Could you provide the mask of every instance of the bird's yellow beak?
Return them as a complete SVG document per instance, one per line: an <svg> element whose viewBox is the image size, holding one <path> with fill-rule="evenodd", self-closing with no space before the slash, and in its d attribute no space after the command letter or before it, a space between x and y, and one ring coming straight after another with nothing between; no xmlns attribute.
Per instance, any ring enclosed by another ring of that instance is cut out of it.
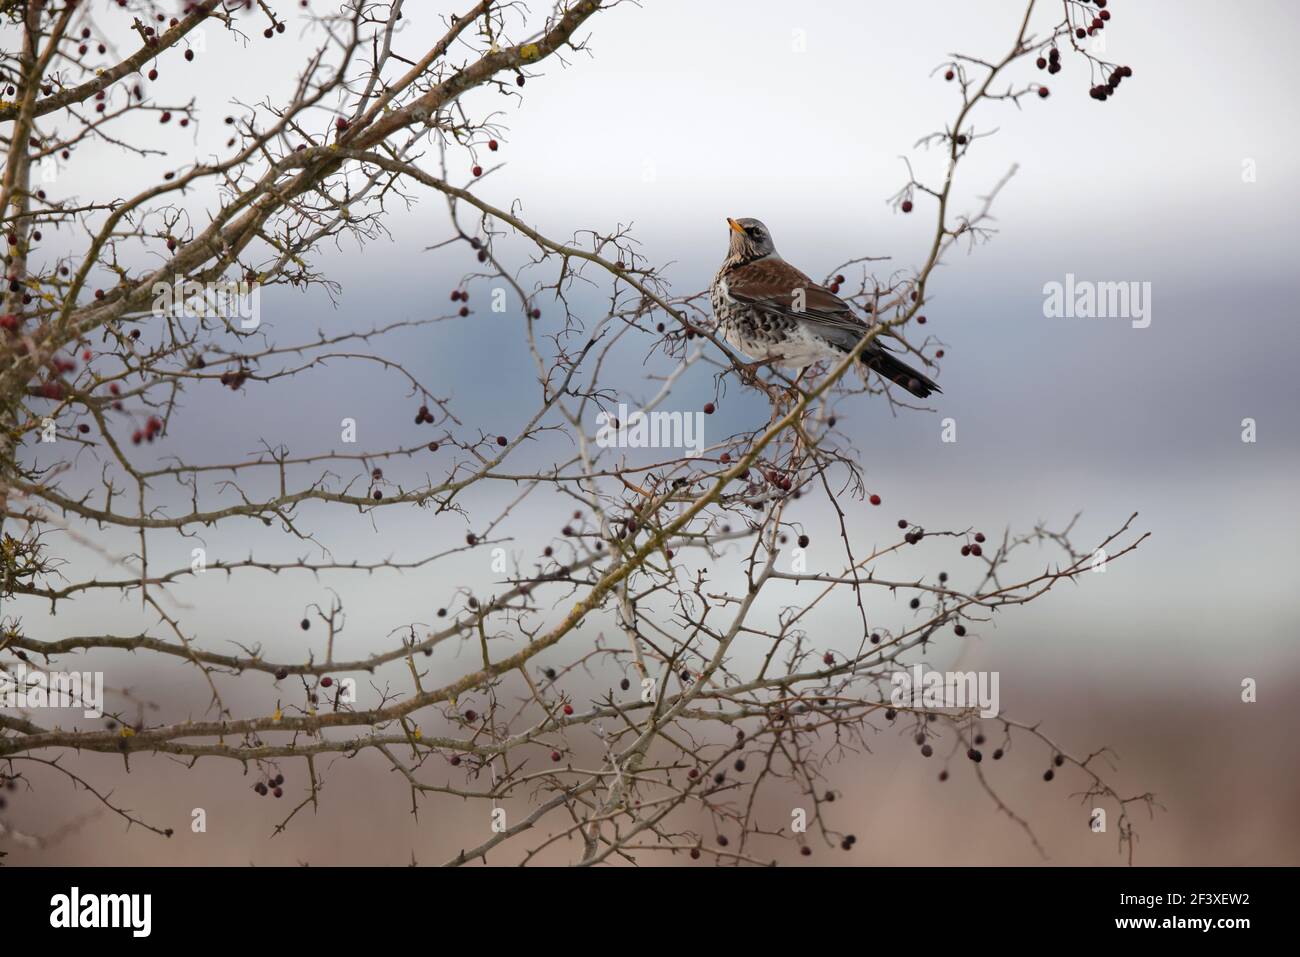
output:
<svg viewBox="0 0 1300 957"><path fill-rule="evenodd" d="M731 229L737 233L744 234L745 232L744 228L735 220L729 217L728 216L727 221Z"/></svg>

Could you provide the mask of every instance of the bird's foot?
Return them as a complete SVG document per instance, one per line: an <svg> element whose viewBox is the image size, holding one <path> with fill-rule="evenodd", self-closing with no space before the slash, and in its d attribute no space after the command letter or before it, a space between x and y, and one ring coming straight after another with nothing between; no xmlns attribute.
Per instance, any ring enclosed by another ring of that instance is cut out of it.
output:
<svg viewBox="0 0 1300 957"><path fill-rule="evenodd" d="M747 362L736 362L735 366L739 377L743 383L763 392L774 405L779 405L782 400L788 399L791 391L789 387L781 384L765 381L759 378L758 371L762 367L771 365L777 361L774 357Z"/></svg>
<svg viewBox="0 0 1300 957"><path fill-rule="evenodd" d="M757 388L768 390L769 386L759 379L757 373L760 368L772 364L775 360L770 358L746 362L736 362L735 367L742 382Z"/></svg>

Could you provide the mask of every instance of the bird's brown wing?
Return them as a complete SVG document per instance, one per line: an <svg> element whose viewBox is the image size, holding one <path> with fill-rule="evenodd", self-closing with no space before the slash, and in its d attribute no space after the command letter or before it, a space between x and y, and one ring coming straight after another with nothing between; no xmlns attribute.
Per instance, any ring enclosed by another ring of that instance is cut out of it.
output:
<svg viewBox="0 0 1300 957"><path fill-rule="evenodd" d="M726 274L727 292L735 300L814 323L852 330L859 338L868 328L853 312L847 303L788 263L778 258L768 258L736 266Z"/></svg>
<svg viewBox="0 0 1300 957"><path fill-rule="evenodd" d="M848 351L854 348L870 328L845 301L783 260L772 258L735 266L725 274L728 295L735 300L798 319L812 326L822 337ZM888 344L879 337L863 349L861 361L888 381L896 383L919 397L926 397L933 391L941 391L935 382L890 354ZM803 298L802 309L798 308L800 294Z"/></svg>

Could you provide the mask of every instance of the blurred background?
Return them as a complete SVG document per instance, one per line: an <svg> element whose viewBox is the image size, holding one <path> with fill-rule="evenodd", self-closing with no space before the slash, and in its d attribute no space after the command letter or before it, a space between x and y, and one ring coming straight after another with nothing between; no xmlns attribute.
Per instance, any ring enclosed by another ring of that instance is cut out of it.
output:
<svg viewBox="0 0 1300 957"><path fill-rule="evenodd" d="M894 412L884 400L861 397L837 410L845 440L857 447L884 508L850 510L855 548L894 541L899 516L933 529L1063 527L1080 511L1075 543L1091 549L1129 517L1152 536L1134 553L972 631L961 666L999 671L1003 712L1040 728L1074 755L1111 747L1117 790L1155 793L1158 812L1135 811L1137 864L1300 864L1300 671L1295 634L1300 623L1296 295L1300 288L1292 237L1300 191L1292 97L1300 70L1290 48L1300 16L1293 4L1260 0L1226 9L1207 0L1112 0L1104 59L1132 65L1134 76L1105 104L1088 98L1087 64L1069 55L1051 79L1022 63L1015 79L1049 82L1050 98L981 106L970 121L979 135L959 174L956 209L970 209L1015 164L995 207L997 234L986 244L951 255L930 285L927 331L946 349L933 412ZM475 92L465 108L500 112L502 146L474 191L558 238L627 224L679 294L705 289L726 251L726 216L762 218L784 257L818 278L856 256L891 256L876 274L919 266L934 229L930 203L902 216L887 201L906 181L905 154L923 179L941 176L943 156L915 144L956 115L957 93L935 70L957 51L992 60L1007 50L1024 7L1020 2L655 2L596 15L588 51L546 66L517 99ZM323 801L273 838L273 828L306 793L291 778L283 801L260 799L230 761L77 755L77 769L134 812L178 830L170 842L128 827L57 775L24 769L40 789L9 794L8 823L39 835L79 822L43 851L7 847L15 864L394 864L438 862L486 838L482 808L436 802L413 818L405 784L373 756L328 759ZM1051 754L1018 745L1000 766L983 765L1005 802L1032 826L1046 855L988 797L960 757L940 784L945 747L926 763L904 732L882 727L870 744L826 769L835 825L859 839L851 853L817 847L812 864L1124 864L1115 836L1090 833L1082 778L1041 779ZM297 629L305 609L337 592L349 614L339 654L352 657L391 647L411 622L427 625L462 585L491 590L489 558L472 553L448 566L374 576L206 576L172 590L186 624L210 651L261 643L268 656L303 658L318 635ZM140 454L227 463L282 442L301 455L337 447L340 418L357 418L362 447L388 447L408 436L414 403L399 377L340 362L273 385L190 392L164 443ZM478 266L464 245L429 251L449 234L444 201L424 191L387 220L388 238L324 250L318 262L342 292L264 291L262 332L277 342L448 313L448 293ZM377 345L452 401L468 435L520 429L539 392L517 312L489 313L483 279L470 285L478 311ZM216 146L229 104L284 94L311 39L290 29L272 58L209 31L205 54L183 68L207 121L155 163L89 144L58 178L66 195L129 195L165 169ZM358 513L308 506L302 512L320 547L245 523L201 533L210 558L412 559L459 544L470 527L460 515L412 509ZM158 704L145 720L203 718L208 691L191 669L120 655L64 659L61 667L105 667L108 682ZM5 603L33 637L135 632L156 626L135 600L92 596L59 605ZM1079 280L1151 283L1151 322L1044 317L1044 284ZM573 505L539 500L511 517L508 549L532 562ZM708 424L710 442L766 422L766 401L731 385ZM653 395L666 360L624 349L613 375L631 399ZM853 647L860 627L849 595L816 617L817 648ZM811 501L797 516L812 536L811 561L835 566L835 515ZM948 569L962 585L955 546L931 543L904 558L898 575ZM456 6L408 3L409 56ZM223 684L234 709L268 710L269 677ZM695 409L716 395L708 369L693 369L669 408ZM149 544L159 567L187 566L194 540L158 535ZM415 484L449 461L385 465L388 480ZM611 677L573 675L563 689L581 702L607 690ZM68 545L78 579L110 568L93 554ZM103 531L96 545L117 555L135 548L133 538ZM1060 3L1038 3L1037 34L1061 20ZM469 154L448 156L452 182L468 181ZM574 303L597 319L605 301L599 288ZM500 488L469 500L486 514L509 494ZM518 471L546 460L546 449L521 450ZM189 833L193 807L207 810L208 833ZM569 741L576 755L599 755L594 737ZM788 796L771 796L769 813L788 822ZM1045 549L1022 566L1032 574L1057 556ZM941 668L959 649L935 647L928 661ZM1242 703L1242 680L1258 681L1258 702ZM902 605L878 598L880 613L904 620ZM185 491L158 487L159 500L185 504ZM957 442L941 442L942 419L956 420ZM773 843L770 854L800 864L793 847ZM1243 442L1243 419L1255 420L1257 441Z"/></svg>

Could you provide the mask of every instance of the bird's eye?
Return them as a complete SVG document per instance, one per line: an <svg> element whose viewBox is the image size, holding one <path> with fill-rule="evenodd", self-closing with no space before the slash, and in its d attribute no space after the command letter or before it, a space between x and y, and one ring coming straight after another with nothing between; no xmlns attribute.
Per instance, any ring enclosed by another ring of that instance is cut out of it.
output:
<svg viewBox="0 0 1300 957"><path fill-rule="evenodd" d="M758 228L754 227L749 227L746 231L749 236L756 239L760 237L761 232Z"/></svg>

